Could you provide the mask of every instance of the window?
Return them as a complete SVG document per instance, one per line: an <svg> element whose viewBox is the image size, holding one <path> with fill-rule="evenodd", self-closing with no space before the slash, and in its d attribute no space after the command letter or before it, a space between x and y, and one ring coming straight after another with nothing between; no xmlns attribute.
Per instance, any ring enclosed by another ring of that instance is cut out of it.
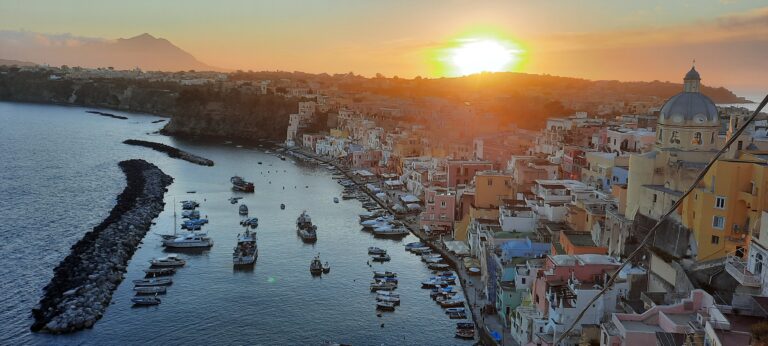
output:
<svg viewBox="0 0 768 346"><path fill-rule="evenodd" d="M713 132L712 131L711 136L710 144L713 144L715 140L715 133Z"/></svg>
<svg viewBox="0 0 768 346"><path fill-rule="evenodd" d="M713 227L717 229L723 229L724 227L725 222L725 218L722 216L714 216L713 219Z"/></svg>
<svg viewBox="0 0 768 346"><path fill-rule="evenodd" d="M743 146L743 141L738 141L737 144L737 150L742 150Z"/></svg>
<svg viewBox="0 0 768 346"><path fill-rule="evenodd" d="M446 203L445 201L441 201L441 207L444 208L446 207Z"/></svg>
<svg viewBox="0 0 768 346"><path fill-rule="evenodd" d="M716 196L715 203L715 208L720 209L724 209L725 207L725 197L720 196Z"/></svg>
<svg viewBox="0 0 768 346"><path fill-rule="evenodd" d="M670 143L675 144L679 144L680 142L678 135L678 131L672 131L672 133L670 139Z"/></svg>
<svg viewBox="0 0 768 346"><path fill-rule="evenodd" d="M714 244L719 244L720 238L719 236L712 236L711 239L711 243Z"/></svg>
<svg viewBox="0 0 768 346"><path fill-rule="evenodd" d="M488 179L487 184L488 186L492 186L493 184L493 179Z"/></svg>
<svg viewBox="0 0 768 346"><path fill-rule="evenodd" d="M653 203L656 203L657 201L657 194L653 194Z"/></svg>
<svg viewBox="0 0 768 346"><path fill-rule="evenodd" d="M699 132L695 132L692 140L692 144L697 145L701 145L702 143L702 134Z"/></svg>
<svg viewBox="0 0 768 346"><path fill-rule="evenodd" d="M658 131L658 139L661 140L662 138L663 133L663 129L660 128Z"/></svg>
<svg viewBox="0 0 768 346"><path fill-rule="evenodd" d="M523 284L523 286L526 282L526 278L521 278L521 284Z"/></svg>

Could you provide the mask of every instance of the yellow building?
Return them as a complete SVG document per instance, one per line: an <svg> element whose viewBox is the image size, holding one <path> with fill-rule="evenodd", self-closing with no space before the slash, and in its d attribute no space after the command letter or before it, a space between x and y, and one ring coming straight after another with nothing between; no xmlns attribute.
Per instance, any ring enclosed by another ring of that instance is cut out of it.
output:
<svg viewBox="0 0 768 346"><path fill-rule="evenodd" d="M337 138L343 138L345 139L349 137L349 133L347 130L341 129L330 129L330 136Z"/></svg>
<svg viewBox="0 0 768 346"><path fill-rule="evenodd" d="M499 207L502 203L503 199L514 198L515 194L515 190L511 175L495 171L483 171L476 173L474 180L475 182L474 191L467 191L462 195L467 195L472 197L472 202L463 214L460 219L455 222L454 227L454 239L466 241L467 237L468 228L474 219L488 219L490 220L499 218Z"/></svg>
<svg viewBox="0 0 768 346"><path fill-rule="evenodd" d="M746 254L752 235L759 233L761 215L768 206L768 151L743 151L738 159L726 159L717 161L707 174L700 185L687 197L682 206L682 224L693 231L696 247L693 252L697 261L702 261L720 258L732 253L742 258Z"/></svg>

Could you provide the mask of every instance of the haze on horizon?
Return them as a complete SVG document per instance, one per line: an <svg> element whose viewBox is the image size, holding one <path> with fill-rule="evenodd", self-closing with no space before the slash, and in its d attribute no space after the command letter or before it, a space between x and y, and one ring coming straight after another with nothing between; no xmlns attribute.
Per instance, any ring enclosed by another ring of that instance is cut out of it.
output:
<svg viewBox="0 0 768 346"><path fill-rule="evenodd" d="M451 70L443 67L447 52L461 42L491 36L497 41L514 46L514 63L506 64L502 70L597 79L678 81L694 58L706 85L727 87L743 95L760 93L760 83L768 78L768 69L762 67L768 55L768 2L728 0L681 1L609 2L591 0L575 4L564 0L543 3L502 1L471 2L450 0L438 3L393 1L382 2L343 0L323 2L275 1L157 1L139 0L130 2L78 0L63 2L16 1L0 1L0 30L27 31L50 34L69 34L68 43L75 44L84 37L112 39L133 37L145 32L168 40L206 64L224 69L301 71L315 73L356 73L366 75L442 77L474 72L472 69ZM0 60L6 55L0 45Z"/></svg>

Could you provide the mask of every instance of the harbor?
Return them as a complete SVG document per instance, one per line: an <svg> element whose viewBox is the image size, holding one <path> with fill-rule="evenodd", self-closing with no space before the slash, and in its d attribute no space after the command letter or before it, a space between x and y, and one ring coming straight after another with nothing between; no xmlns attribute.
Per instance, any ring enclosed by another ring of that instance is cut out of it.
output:
<svg viewBox="0 0 768 346"><path fill-rule="evenodd" d="M471 344L472 340L456 339L456 322L431 298L428 290L421 288L421 282L435 275L420 258L405 250L404 244L418 240L413 234L400 239L374 237L371 233L361 230L359 215L366 212L359 200L341 200L344 188L338 184L327 167L303 162L289 155L282 161L268 145L228 143L198 143L161 136L146 135L143 139L167 144L216 161L216 167L206 167L171 158L162 153L121 144L123 138L135 138L159 126L151 123L158 117L129 114L122 138L98 137L92 140L103 141L104 152L96 151L101 160L141 157L153 163L175 179L165 195L165 207L127 266L122 284L115 290L109 307L93 328L67 335L29 334L29 322L4 327L17 328L9 342L16 344L79 344L84 342L107 343L117 336L127 344L140 344L150 332L156 342L172 340L189 343L216 342L218 333L233 335L232 343L256 343L260 340L280 340L281 344L320 344L325 341L353 344ZM175 205L181 233L182 201L197 200L200 218L209 220L202 228L214 242L210 248L193 251L167 249L160 234L173 234ZM161 304L135 307L132 298L137 297L133 280L145 279L151 260L176 254L187 263L167 277L173 279L165 294L158 294ZM397 272L399 303L392 312L377 309L377 293L369 292L374 270ZM240 222L257 217L258 257L252 266L233 266L233 250L246 228ZM78 229L72 222L85 204L93 210L94 200L109 202L114 198L101 189L78 188L84 198L69 201L70 218L63 220L70 230ZM66 121L83 128L83 136L98 132L89 122L78 122L88 115L78 109L22 105L17 107L36 109L50 108L63 113L44 118L46 122ZM317 228L317 242L305 244L296 232L296 219L306 209ZM111 191L120 191L123 178L117 169L105 172L108 183L88 181L95 186L116 185ZM310 261L319 254L323 264L330 263L330 273L314 276L309 273ZM254 184L254 193L233 191L230 178L237 175ZM369 247L384 248L391 259L386 262L370 262ZM41 283L17 292L9 287L11 293L36 301ZM46 277L55 263L48 267L42 262L37 272L22 266L27 272ZM29 306L7 306L6 311L21 316L28 314ZM242 320L249 320L256 327L244 332L240 328ZM248 216L239 215L240 204L248 205ZM61 178L76 186L79 176L65 177ZM73 151L77 144L63 143L63 148ZM189 322L205 319L202 328ZM295 328L309 322L314 328ZM67 136L75 137L79 134L73 128Z"/></svg>

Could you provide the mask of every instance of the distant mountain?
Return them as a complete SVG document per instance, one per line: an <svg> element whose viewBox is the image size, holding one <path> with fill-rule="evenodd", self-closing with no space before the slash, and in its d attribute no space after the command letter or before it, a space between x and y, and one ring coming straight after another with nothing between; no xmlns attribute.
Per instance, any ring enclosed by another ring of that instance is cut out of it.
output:
<svg viewBox="0 0 768 346"><path fill-rule="evenodd" d="M32 62L26 61L12 60L4 59L0 59L0 65L13 66L20 66L18 67L27 66L34 66L38 64Z"/></svg>
<svg viewBox="0 0 768 346"><path fill-rule="evenodd" d="M0 51L3 59L9 59L29 61L56 66L64 65L88 67L113 67L117 69L130 69L138 67L144 70L154 70L171 71L190 70L207 71L220 69L204 64L187 52L176 46L166 39L158 38L146 33L131 38L111 40L99 38L76 37L70 34L44 34L25 31L0 31Z"/></svg>

